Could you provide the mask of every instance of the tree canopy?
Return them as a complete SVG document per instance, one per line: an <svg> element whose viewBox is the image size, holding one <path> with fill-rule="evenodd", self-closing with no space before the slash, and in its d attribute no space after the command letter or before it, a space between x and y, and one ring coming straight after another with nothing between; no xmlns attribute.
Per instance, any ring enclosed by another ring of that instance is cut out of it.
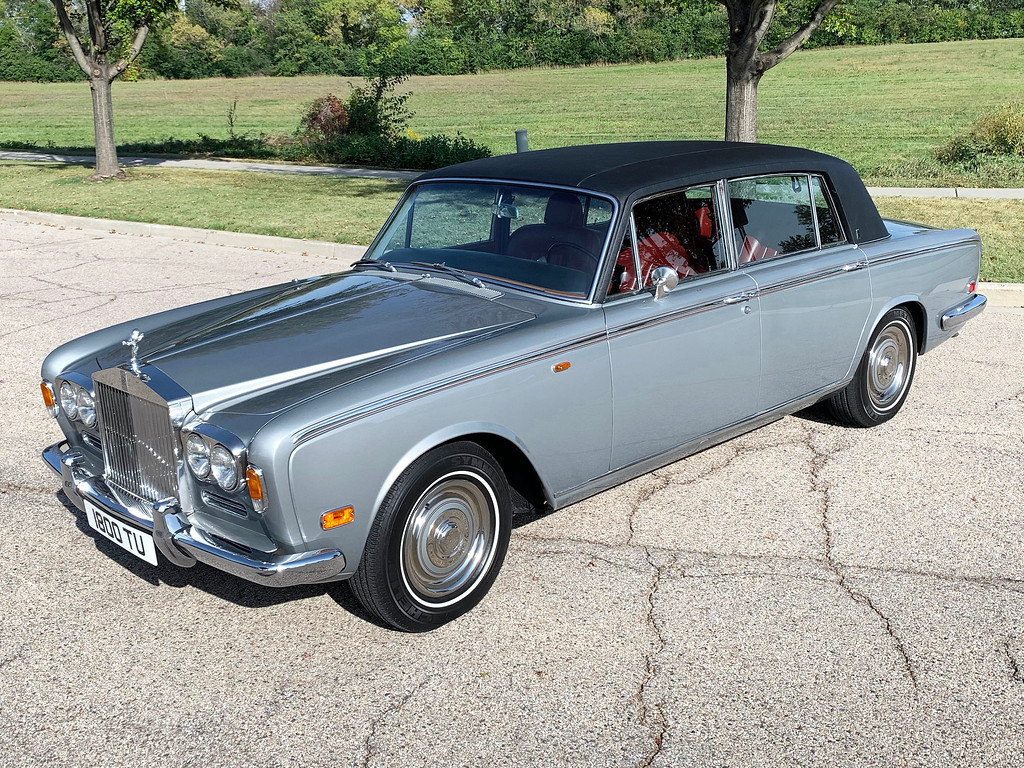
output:
<svg viewBox="0 0 1024 768"><path fill-rule="evenodd" d="M112 45L131 46L125 31L157 7L167 12L153 15L148 42L128 75L191 78L218 76L322 74L374 76L385 66L391 74L455 74L529 66L563 66L634 61L658 61L726 54L730 42L726 8L719 0L419 0L413 4L391 0L187 0L181 5L153 0L117 0L106 5L111 26L105 31ZM842 0L806 42L805 47L1024 36L1024 0ZM0 0L0 80L56 80L77 78L70 47L62 38L53 8L40 0ZM811 0L791 0L780 4L759 50L770 51L801 27L816 4ZM84 0L65 3L84 38L86 17Z"/></svg>

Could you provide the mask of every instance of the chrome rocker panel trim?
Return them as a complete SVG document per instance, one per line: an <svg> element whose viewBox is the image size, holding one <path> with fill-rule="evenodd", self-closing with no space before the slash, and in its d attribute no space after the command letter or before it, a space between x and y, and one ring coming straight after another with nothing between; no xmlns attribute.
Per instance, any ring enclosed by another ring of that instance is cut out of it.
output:
<svg viewBox="0 0 1024 768"><path fill-rule="evenodd" d="M974 294L971 298L948 310L942 315L940 325L942 330L950 331L958 329L970 319L980 313L985 307L988 299L982 294Z"/></svg>
<svg viewBox="0 0 1024 768"><path fill-rule="evenodd" d="M153 506L153 520L148 520L122 505L108 489L102 478L87 473L81 466L83 457L77 451L69 450L65 440L45 448L41 455L47 465L62 478L64 492L77 508L84 511L86 500L128 523L145 530L154 536L157 548L166 559L181 567L191 567L197 562L203 562L217 569L255 583L273 587L284 587L336 580L347 565L344 555L337 549L325 549L279 556L269 555L262 559L228 549L213 540L185 520L177 504L159 503Z"/></svg>

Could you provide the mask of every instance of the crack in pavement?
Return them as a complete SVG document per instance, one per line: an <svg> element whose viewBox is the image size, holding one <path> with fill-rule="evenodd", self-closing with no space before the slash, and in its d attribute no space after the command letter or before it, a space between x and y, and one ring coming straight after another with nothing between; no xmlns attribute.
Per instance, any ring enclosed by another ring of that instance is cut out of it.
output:
<svg viewBox="0 0 1024 768"><path fill-rule="evenodd" d="M1021 664L1012 650L1010 640L1007 640L1003 645L1002 649L1010 665L1011 677L1015 682L1024 683L1024 673L1022 670Z"/></svg>
<svg viewBox="0 0 1024 768"><path fill-rule="evenodd" d="M648 768L660 754L668 727L664 702L648 703L648 689L658 673L657 657L665 648L665 641L661 626L657 619L655 602L661 579L667 565L657 565L652 552L648 546L632 544L636 534L634 522L639 509L656 494L669 486L669 479L655 472L649 476L654 482L639 494L631 507L628 519L629 536L626 545L639 547L645 554L651 573L647 588L645 623L654 635L654 642L644 657L644 674L632 697L639 714L639 721L652 732L652 743L649 750L638 763L638 768Z"/></svg>
<svg viewBox="0 0 1024 768"><path fill-rule="evenodd" d="M1000 406L1008 404L1024 402L1024 387L1010 396L1002 398L992 403L992 410L998 409Z"/></svg>
<svg viewBox="0 0 1024 768"><path fill-rule="evenodd" d="M828 460L834 457L837 451L831 452L817 448L814 443L815 430L809 430L807 444L812 452L811 469L812 489L821 495L821 526L824 537L824 562L837 579L840 587L853 601L868 608L880 621L884 630L891 640L914 689L918 691L918 677L916 668L906 646L894 629L890 617L881 610L866 593L857 590L848 583L844 565L836 560L833 553L833 537L831 514L831 485L821 477L821 473Z"/></svg>
<svg viewBox="0 0 1024 768"><path fill-rule="evenodd" d="M39 495L50 495L54 493L53 488L44 488L20 483L16 483L8 481L0 481L0 493L19 492L29 493Z"/></svg>
<svg viewBox="0 0 1024 768"><path fill-rule="evenodd" d="M390 715L400 713L416 693L420 691L431 678L425 676L421 681L407 691L398 703L383 710L370 724L370 731L364 743L364 756L362 762L363 768L369 768L370 762L377 752L374 746L379 729Z"/></svg>

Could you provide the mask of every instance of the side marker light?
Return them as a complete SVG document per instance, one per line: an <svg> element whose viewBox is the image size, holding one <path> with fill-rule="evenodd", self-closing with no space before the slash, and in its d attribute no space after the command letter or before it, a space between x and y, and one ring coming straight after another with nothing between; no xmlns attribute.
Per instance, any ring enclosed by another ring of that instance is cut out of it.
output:
<svg viewBox="0 0 1024 768"><path fill-rule="evenodd" d="M552 367L553 372L558 373L567 370L571 367L571 363L567 361L563 361L556 364Z"/></svg>
<svg viewBox="0 0 1024 768"><path fill-rule="evenodd" d="M46 407L52 409L55 407L54 395L50 384L45 381L41 381L40 386L43 400Z"/></svg>
<svg viewBox="0 0 1024 768"><path fill-rule="evenodd" d="M347 524L354 520L354 509L351 505L343 508L324 513L321 517L321 525L322 529L327 530Z"/></svg>

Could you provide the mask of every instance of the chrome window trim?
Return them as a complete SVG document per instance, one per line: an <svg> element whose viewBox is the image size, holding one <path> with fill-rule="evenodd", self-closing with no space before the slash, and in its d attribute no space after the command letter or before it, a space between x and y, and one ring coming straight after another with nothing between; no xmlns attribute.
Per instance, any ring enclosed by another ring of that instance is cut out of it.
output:
<svg viewBox="0 0 1024 768"><path fill-rule="evenodd" d="M421 187L444 183L486 184L498 186L512 186L528 188L563 191L578 195L587 195L611 202L612 210L602 248L588 294L580 299L561 296L541 288L532 288L516 283L507 282L497 277L472 273L482 279L516 290L571 304L598 303L599 279L610 250L610 240L617 223L621 207L616 198L606 193L598 192L584 188L553 184L480 177L440 177L413 181L407 188L374 238L366 249L365 253L371 253L391 225L405 201Z"/></svg>
<svg viewBox="0 0 1024 768"><path fill-rule="evenodd" d="M822 249L822 241L819 223L811 179L813 174L808 173L805 177L808 190L811 216L817 251Z"/></svg>
<svg viewBox="0 0 1024 768"><path fill-rule="evenodd" d="M563 354L606 341L608 332L602 330L518 356L432 382L324 419L292 435L292 443L297 446L366 416L374 415L434 393L446 390L464 383L476 380L500 373L556 355Z"/></svg>
<svg viewBox="0 0 1024 768"><path fill-rule="evenodd" d="M731 234L733 230L733 222L731 206L727 191L727 179L718 179L715 184L717 200L721 214L719 218L719 240L724 247L728 271L735 271L739 269L738 253L734 239ZM725 232L731 233L727 238Z"/></svg>

